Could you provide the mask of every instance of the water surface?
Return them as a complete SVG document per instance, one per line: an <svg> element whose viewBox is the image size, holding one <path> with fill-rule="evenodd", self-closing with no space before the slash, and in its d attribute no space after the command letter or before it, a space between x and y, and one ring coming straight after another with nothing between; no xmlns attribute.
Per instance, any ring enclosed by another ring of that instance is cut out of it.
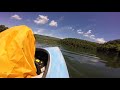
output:
<svg viewBox="0 0 120 90"><path fill-rule="evenodd" d="M113 56L111 55L105 55L101 53L96 52L88 50L78 49L80 50L76 49L75 49L68 47L62 45L61 47L59 44L59 47L61 50L66 62L70 77L73 78L115 78L120 77L120 58L114 55ZM57 45L38 44L37 42L37 47L43 47L41 48L49 47L53 47Z"/></svg>

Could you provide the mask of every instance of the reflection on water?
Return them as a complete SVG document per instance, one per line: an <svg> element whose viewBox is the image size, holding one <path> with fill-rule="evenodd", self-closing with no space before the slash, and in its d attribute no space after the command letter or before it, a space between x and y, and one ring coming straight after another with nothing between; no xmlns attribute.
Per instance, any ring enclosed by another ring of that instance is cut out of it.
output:
<svg viewBox="0 0 120 90"><path fill-rule="evenodd" d="M92 78L97 77L99 78L104 77L120 77L120 57L119 57L116 55L106 55L102 53L100 53L90 50L81 49L77 49L71 48L67 46L59 46L64 56L68 69L70 76L70 77L77 78L75 77L81 78L94 77ZM55 45L39 44L37 44L37 47L44 47L42 48L46 47L57 46Z"/></svg>
<svg viewBox="0 0 120 90"><path fill-rule="evenodd" d="M120 68L120 57L118 55L114 55L108 54L110 55L105 54L98 52L100 53L96 53L98 57L99 56L102 60L106 61L105 64L107 67L118 68Z"/></svg>
<svg viewBox="0 0 120 90"><path fill-rule="evenodd" d="M116 55L111 54L107 55L109 54L105 54L98 52L86 49L82 49L81 47L81 49L77 49L69 47L66 47L65 45L63 46L62 47L62 48L69 51L69 53L71 53L75 52L80 53L78 54L84 56L84 58L87 58L89 55L89 60L91 60L90 57L94 57L92 59L92 61L94 61L98 60L96 61L99 61L103 63L108 67L115 68L120 68L120 57L119 56L115 54ZM95 58L97 59L95 60L94 60Z"/></svg>

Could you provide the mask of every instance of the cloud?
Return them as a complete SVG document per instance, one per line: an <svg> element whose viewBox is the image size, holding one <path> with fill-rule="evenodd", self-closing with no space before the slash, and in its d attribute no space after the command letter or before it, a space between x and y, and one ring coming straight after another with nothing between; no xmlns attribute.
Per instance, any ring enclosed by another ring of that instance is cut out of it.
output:
<svg viewBox="0 0 120 90"><path fill-rule="evenodd" d="M72 27L67 27L70 29L72 29Z"/></svg>
<svg viewBox="0 0 120 90"><path fill-rule="evenodd" d="M85 34L82 36L89 37L89 35Z"/></svg>
<svg viewBox="0 0 120 90"><path fill-rule="evenodd" d="M80 29L78 30L77 31L78 34L83 34L84 32L83 33L81 29Z"/></svg>
<svg viewBox="0 0 120 90"><path fill-rule="evenodd" d="M83 32L78 32L79 34L83 34Z"/></svg>
<svg viewBox="0 0 120 90"><path fill-rule="evenodd" d="M90 32L93 30L87 30L89 31L84 34L88 35L92 33Z"/></svg>
<svg viewBox="0 0 120 90"><path fill-rule="evenodd" d="M105 43L106 41L105 42L104 38L96 38L96 42L100 43L101 44Z"/></svg>
<svg viewBox="0 0 120 90"><path fill-rule="evenodd" d="M34 34L44 35L47 36L51 36L52 38L53 34L52 32L47 32L47 29L41 28L36 28L36 30L32 32L34 32Z"/></svg>
<svg viewBox="0 0 120 90"><path fill-rule="evenodd" d="M57 31L62 32L71 32L71 33L76 30L72 28L74 27L70 26L64 26L62 27L57 29Z"/></svg>
<svg viewBox="0 0 120 90"><path fill-rule="evenodd" d="M66 26L68 27L64 27L64 29L71 30L72 30L74 29L70 26Z"/></svg>
<svg viewBox="0 0 120 90"><path fill-rule="evenodd" d="M90 35L91 40L92 39L95 39L95 35Z"/></svg>
<svg viewBox="0 0 120 90"><path fill-rule="evenodd" d="M78 34L82 34L84 36L97 42L98 43L102 44L106 42L104 39L105 38L96 38L94 34L92 34L92 30L89 30L85 33L80 29L78 30L77 31Z"/></svg>
<svg viewBox="0 0 120 90"><path fill-rule="evenodd" d="M37 28L37 30L33 31L35 35L36 34L40 34L44 33L45 29L41 28Z"/></svg>
<svg viewBox="0 0 120 90"><path fill-rule="evenodd" d="M20 20L22 19L19 15L16 14L10 17L13 19Z"/></svg>
<svg viewBox="0 0 120 90"><path fill-rule="evenodd" d="M90 35L90 37L95 37L95 35Z"/></svg>
<svg viewBox="0 0 120 90"><path fill-rule="evenodd" d="M57 21L56 23L53 19L49 24L50 26L57 27Z"/></svg>
<svg viewBox="0 0 120 90"><path fill-rule="evenodd" d="M35 21L34 19L34 23L39 24L46 24L48 21L49 20L47 16L41 15L39 15L36 19Z"/></svg>
<svg viewBox="0 0 120 90"><path fill-rule="evenodd" d="M90 39L95 39L95 35L92 34L92 30L88 30L86 33L83 33L83 36L90 38ZM92 34L92 35L91 34Z"/></svg>
<svg viewBox="0 0 120 90"><path fill-rule="evenodd" d="M75 29L72 29L73 32Z"/></svg>

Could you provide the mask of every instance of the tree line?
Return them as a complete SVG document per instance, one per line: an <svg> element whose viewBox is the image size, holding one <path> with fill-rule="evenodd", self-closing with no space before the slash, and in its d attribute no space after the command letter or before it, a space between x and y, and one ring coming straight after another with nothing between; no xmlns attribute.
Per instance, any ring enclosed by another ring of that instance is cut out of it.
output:
<svg viewBox="0 0 120 90"><path fill-rule="evenodd" d="M103 52L109 54L118 54L120 57L120 39L115 40L109 41L107 43L101 44L97 46L97 51L99 52Z"/></svg>
<svg viewBox="0 0 120 90"><path fill-rule="evenodd" d="M4 25L0 25L0 32L4 31L5 30L9 28Z"/></svg>
<svg viewBox="0 0 120 90"><path fill-rule="evenodd" d="M96 50L97 44L98 43L88 41L86 40L82 40L74 38L64 38L66 39L62 39L59 41L61 44L65 44L71 47L78 48L82 48L87 49Z"/></svg>
<svg viewBox="0 0 120 90"><path fill-rule="evenodd" d="M71 47L78 48L82 48L92 50L96 50L97 52L101 52L107 54L118 54L120 57L120 39L109 41L108 42L103 44L99 44L97 43L84 40L77 39L73 38L66 38L59 41L61 42L59 43L67 45Z"/></svg>

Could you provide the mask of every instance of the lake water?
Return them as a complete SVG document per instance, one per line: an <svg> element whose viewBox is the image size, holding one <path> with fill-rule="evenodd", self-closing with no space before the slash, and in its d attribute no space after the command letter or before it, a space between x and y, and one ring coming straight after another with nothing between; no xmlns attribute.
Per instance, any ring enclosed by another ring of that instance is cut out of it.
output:
<svg viewBox="0 0 120 90"><path fill-rule="evenodd" d="M116 78L120 77L120 58L114 55L105 55L101 53L96 53L89 50L77 49L76 50L65 46L59 46L59 47L61 50L66 62L70 77L73 78ZM54 47L54 45L38 44L37 43L37 47L42 47L42 48L46 47L50 47L50 46Z"/></svg>

